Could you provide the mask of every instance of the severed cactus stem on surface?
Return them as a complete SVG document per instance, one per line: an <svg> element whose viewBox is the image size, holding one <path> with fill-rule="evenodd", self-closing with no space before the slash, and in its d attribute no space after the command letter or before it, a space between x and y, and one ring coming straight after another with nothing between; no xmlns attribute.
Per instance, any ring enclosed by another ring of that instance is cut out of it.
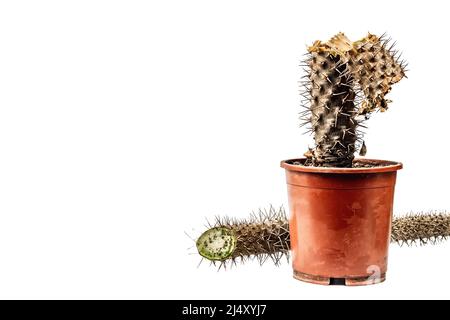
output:
<svg viewBox="0 0 450 320"><path fill-rule="evenodd" d="M304 99L302 103L305 110L301 112L302 126L307 125L310 131L314 136L315 147L305 154L308 159L306 165L333 167L352 167L355 151L360 148L361 156L365 154L366 147L360 127L364 128L363 122L368 119L371 113L378 110L386 111L389 100L385 100L385 95L391 90L391 86L402 79L405 75L406 64L398 59L392 45L388 46L390 40L370 34L366 37L356 42L351 42L343 33L339 33L326 42L317 41L309 47L307 57L303 64L306 74L302 83L303 89L301 93Z"/></svg>
<svg viewBox="0 0 450 320"><path fill-rule="evenodd" d="M421 244L434 243L444 240L448 237L450 237L450 215L446 213L423 213L421 214L411 214L406 216L393 219L391 235L391 241L401 244L405 243L409 245L415 243Z"/></svg>
<svg viewBox="0 0 450 320"><path fill-rule="evenodd" d="M200 255L212 261L224 261L229 260L233 262L240 260L244 261L249 258L255 258L262 264L269 258L277 265L283 257L288 257L290 248L289 230L289 226L284 209L282 207L277 210L271 206L268 210L259 210L258 214L253 213L250 218L241 220L228 218L229 217L221 218L217 217L214 226L202 234L196 242L198 251ZM222 232L226 229L226 233Z"/></svg>
<svg viewBox="0 0 450 320"><path fill-rule="evenodd" d="M289 259L290 242L289 229L289 223L285 211L282 207L278 209L271 207L267 210L259 210L259 214L252 214L249 219L242 220L227 218L217 218L215 224L201 235L196 242L198 251L201 256L211 261L223 264L229 262L234 263L251 259L257 259L261 264L269 259L278 265L283 258ZM444 213L420 213L394 218L392 223L391 242L404 245L436 243L450 237L450 214Z"/></svg>

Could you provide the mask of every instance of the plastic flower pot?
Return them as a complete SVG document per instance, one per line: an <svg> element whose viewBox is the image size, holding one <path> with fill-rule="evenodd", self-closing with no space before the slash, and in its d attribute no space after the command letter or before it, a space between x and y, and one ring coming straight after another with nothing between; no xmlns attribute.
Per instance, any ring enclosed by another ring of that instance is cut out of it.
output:
<svg viewBox="0 0 450 320"><path fill-rule="evenodd" d="M338 168L303 166L293 163L303 163L305 159L292 159L281 162L281 167L285 169L289 201L291 246L294 277L299 280L319 284L330 285L337 284L353 286L379 283L385 280L387 267L396 173L402 167L401 163L381 160L359 159L354 161L363 167L351 168Z"/></svg>

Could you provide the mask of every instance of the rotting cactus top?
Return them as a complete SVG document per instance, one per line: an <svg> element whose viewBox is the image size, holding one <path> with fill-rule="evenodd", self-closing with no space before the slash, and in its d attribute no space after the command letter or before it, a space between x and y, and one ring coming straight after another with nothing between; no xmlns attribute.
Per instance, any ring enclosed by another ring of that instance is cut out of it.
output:
<svg viewBox="0 0 450 320"><path fill-rule="evenodd" d="M305 110L301 112L302 126L307 126L309 132L314 135L315 147L304 154L308 159L305 165L333 167L352 167L355 151L360 150L360 154L364 155L366 151L363 134L358 128L365 128L364 123L374 111L386 111L390 100L385 99L385 95L391 90L391 86L402 79L405 75L406 64L402 62L388 39L370 34L364 38L352 43L343 33L339 33L327 42L316 41L313 45L308 48L308 54L303 66L306 73L301 80L303 101L302 106Z"/></svg>

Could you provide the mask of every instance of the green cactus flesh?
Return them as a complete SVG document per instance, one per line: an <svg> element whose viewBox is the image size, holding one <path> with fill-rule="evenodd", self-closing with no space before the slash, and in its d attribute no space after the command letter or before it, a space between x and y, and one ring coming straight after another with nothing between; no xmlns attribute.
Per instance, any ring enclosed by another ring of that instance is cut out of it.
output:
<svg viewBox="0 0 450 320"><path fill-rule="evenodd" d="M237 239L232 229L224 227L216 227L208 230L201 235L198 239L196 243L197 248L200 255L212 261L219 261L224 260L230 257L234 252L236 247Z"/></svg>

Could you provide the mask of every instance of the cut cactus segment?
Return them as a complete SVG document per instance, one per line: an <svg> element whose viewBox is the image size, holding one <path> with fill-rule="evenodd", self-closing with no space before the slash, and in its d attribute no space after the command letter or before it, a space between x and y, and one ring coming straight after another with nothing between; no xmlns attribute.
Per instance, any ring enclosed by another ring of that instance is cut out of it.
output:
<svg viewBox="0 0 450 320"><path fill-rule="evenodd" d="M233 230L223 227L215 227L204 232L199 238L196 243L197 248L200 255L209 260L214 261L219 261L224 260L230 257L233 253L236 247L237 240Z"/></svg>

